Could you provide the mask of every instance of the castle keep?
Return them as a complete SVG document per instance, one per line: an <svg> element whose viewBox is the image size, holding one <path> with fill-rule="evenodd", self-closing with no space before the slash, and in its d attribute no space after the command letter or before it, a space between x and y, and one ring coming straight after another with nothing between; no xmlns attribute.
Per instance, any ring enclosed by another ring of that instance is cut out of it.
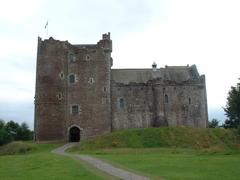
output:
<svg viewBox="0 0 240 180"><path fill-rule="evenodd" d="M155 62L150 69L111 69L113 62L111 55L112 49L112 43L109 33L103 35L101 40L96 44L87 44L73 45L66 41L55 40L51 37L45 41L38 37L38 41L36 83L35 102L35 137L36 141L55 141L59 140L76 141L110 132L117 129L154 127L165 126L177 126L206 127L208 119L205 79L204 75L200 76L195 65L189 66L165 66L165 68L157 68Z"/></svg>

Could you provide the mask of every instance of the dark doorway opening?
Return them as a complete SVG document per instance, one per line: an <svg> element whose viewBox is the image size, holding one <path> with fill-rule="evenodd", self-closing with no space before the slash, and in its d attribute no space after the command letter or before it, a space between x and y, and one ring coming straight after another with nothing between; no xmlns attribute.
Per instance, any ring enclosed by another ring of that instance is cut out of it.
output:
<svg viewBox="0 0 240 180"><path fill-rule="evenodd" d="M72 127L69 132L69 141L72 142L79 142L80 140L80 129L77 127Z"/></svg>

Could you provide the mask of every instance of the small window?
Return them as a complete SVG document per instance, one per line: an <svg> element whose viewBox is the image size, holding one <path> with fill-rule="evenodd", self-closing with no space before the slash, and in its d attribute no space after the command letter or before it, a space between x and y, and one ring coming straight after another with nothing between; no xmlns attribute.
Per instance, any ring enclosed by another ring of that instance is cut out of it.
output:
<svg viewBox="0 0 240 180"><path fill-rule="evenodd" d="M59 74L60 78L60 79L64 79L64 73L62 72Z"/></svg>
<svg viewBox="0 0 240 180"><path fill-rule="evenodd" d="M95 83L94 82L94 79L93 78L89 78L89 79L88 83L91 84Z"/></svg>
<svg viewBox="0 0 240 180"><path fill-rule="evenodd" d="M90 56L88 55L86 55L86 60L90 60Z"/></svg>
<svg viewBox="0 0 240 180"><path fill-rule="evenodd" d="M72 53L70 53L69 56L69 62L75 62L76 60L76 56Z"/></svg>
<svg viewBox="0 0 240 180"><path fill-rule="evenodd" d="M76 82L76 79L74 74L70 74L69 77L69 83L72 84Z"/></svg>
<svg viewBox="0 0 240 180"><path fill-rule="evenodd" d="M72 105L71 108L71 114L76 114L80 112L80 108L79 105Z"/></svg>
<svg viewBox="0 0 240 180"><path fill-rule="evenodd" d="M107 88L105 87L103 87L103 91L106 92L107 92Z"/></svg>
<svg viewBox="0 0 240 180"><path fill-rule="evenodd" d="M188 102L190 106L191 103L191 98L189 96Z"/></svg>
<svg viewBox="0 0 240 180"><path fill-rule="evenodd" d="M119 99L119 104L120 108L124 108L124 99L122 98Z"/></svg>
<svg viewBox="0 0 240 180"><path fill-rule="evenodd" d="M168 103L169 102L168 95L165 94L164 101L166 103Z"/></svg>

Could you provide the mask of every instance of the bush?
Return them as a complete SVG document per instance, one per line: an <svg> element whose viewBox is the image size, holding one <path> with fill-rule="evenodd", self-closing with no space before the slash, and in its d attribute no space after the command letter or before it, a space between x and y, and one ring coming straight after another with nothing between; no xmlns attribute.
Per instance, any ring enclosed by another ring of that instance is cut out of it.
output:
<svg viewBox="0 0 240 180"><path fill-rule="evenodd" d="M215 128L219 127L219 121L218 120L214 118L215 119L213 119L209 122L208 123L208 127L211 128Z"/></svg>
<svg viewBox="0 0 240 180"><path fill-rule="evenodd" d="M0 148L0 155L7 155L22 154L26 154L32 151L33 151L34 147L33 145L26 143L24 143L20 141L16 142L12 142L8 144L1 147Z"/></svg>

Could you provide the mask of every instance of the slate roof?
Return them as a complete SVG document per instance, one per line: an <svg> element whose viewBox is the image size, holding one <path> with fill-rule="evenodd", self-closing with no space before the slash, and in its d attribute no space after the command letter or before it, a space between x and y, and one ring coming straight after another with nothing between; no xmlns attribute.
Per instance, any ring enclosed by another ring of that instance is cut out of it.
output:
<svg viewBox="0 0 240 180"><path fill-rule="evenodd" d="M111 79L118 83L128 84L131 82L141 83L145 83L150 80L157 78L161 78L164 80L168 80L172 81L179 82L179 83L184 81L197 79L200 77L196 67L197 66L194 65L190 66L166 66L165 68L161 68L154 71L151 69L111 69Z"/></svg>

